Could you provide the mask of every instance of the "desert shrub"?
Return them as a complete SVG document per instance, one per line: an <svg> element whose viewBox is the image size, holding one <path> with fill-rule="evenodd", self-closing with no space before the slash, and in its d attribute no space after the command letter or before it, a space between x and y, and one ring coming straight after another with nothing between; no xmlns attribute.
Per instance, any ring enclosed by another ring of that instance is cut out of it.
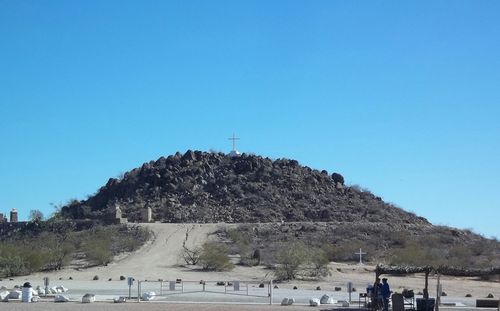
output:
<svg viewBox="0 0 500 311"><path fill-rule="evenodd" d="M0 247L0 276L14 276L22 274L28 274L40 270L45 267L47 262L46 257L46 253L34 245L29 244L23 245L19 245L6 243Z"/></svg>
<svg viewBox="0 0 500 311"><path fill-rule="evenodd" d="M114 255L116 255L122 252L130 252L137 249L150 238L151 234L149 230L138 227L116 226L97 226L88 231L84 231L78 234L77 239L80 245L79 250L83 252L90 265L106 265L112 261Z"/></svg>
<svg viewBox="0 0 500 311"><path fill-rule="evenodd" d="M202 266L204 270L215 271L227 271L231 270L235 267L231 262L228 255L228 251L227 246L219 242L207 242L202 246L202 250L200 256L199 261Z"/></svg>
<svg viewBox="0 0 500 311"><path fill-rule="evenodd" d="M56 248L52 249L48 251L48 256L49 260L47 264L47 270L57 270L61 269L65 266L71 261L74 248L71 244L66 244L66 243Z"/></svg>
<svg viewBox="0 0 500 311"><path fill-rule="evenodd" d="M251 250L253 243L252 237L250 236L249 232L238 229L231 229L226 232L228 237L232 242L232 251L240 254L241 258L240 264L248 266L252 266L260 264L260 250L259 253L259 258L254 258L255 252Z"/></svg>
<svg viewBox="0 0 500 311"><path fill-rule="evenodd" d="M328 266L329 262L328 257L325 251L319 248L310 248L308 252L309 256L308 270L308 275L315 278L322 277L331 276L331 271Z"/></svg>
<svg viewBox="0 0 500 311"><path fill-rule="evenodd" d="M412 241L407 243L406 247L398 249L392 251L391 261L390 264L395 265L401 265L424 266L428 265L436 267L448 264L444 248L440 248L432 242L428 244L425 242Z"/></svg>
<svg viewBox="0 0 500 311"><path fill-rule="evenodd" d="M46 221L33 221L12 234L0 237L1 242L0 247L0 276L12 276L31 273L43 270L58 270L69 264L76 254L84 254L91 264L108 264L114 255L124 251L134 251L150 238L151 232L140 227L118 226L97 226L91 225L82 227L78 230L73 222L59 220L53 217Z"/></svg>
<svg viewBox="0 0 500 311"><path fill-rule="evenodd" d="M274 272L275 275L278 280L292 280L296 278L301 271L301 266L307 262L308 258L308 251L306 246L301 242L294 242L285 244L275 253L275 260L278 266Z"/></svg>
<svg viewBox="0 0 500 311"><path fill-rule="evenodd" d="M459 267L467 267L473 264L472 256L473 256L471 249L467 246L463 245L455 245L450 248L448 252L447 261L447 265Z"/></svg>
<svg viewBox="0 0 500 311"><path fill-rule="evenodd" d="M19 275L25 273L25 270L22 258L18 256L11 256L9 257L1 257L0 260L0 270L3 276L7 277Z"/></svg>
<svg viewBox="0 0 500 311"><path fill-rule="evenodd" d="M393 247L406 247L407 243L411 240L409 233L402 231L395 231L390 237L392 244Z"/></svg>
<svg viewBox="0 0 500 311"><path fill-rule="evenodd" d="M28 248L24 247L20 253L24 263L25 268L27 273L31 273L42 270L46 266L47 262L47 252L42 250L37 250L32 248Z"/></svg>
<svg viewBox="0 0 500 311"><path fill-rule="evenodd" d="M87 259L90 263L97 265L106 265L112 261L113 255L110 249L111 243L111 239L98 235L96 236L90 236L88 241L86 243L84 248L84 252Z"/></svg>
<svg viewBox="0 0 500 311"><path fill-rule="evenodd" d="M198 247L191 249L185 246L183 246L182 256L184 260L187 265L195 265L199 262L202 251L202 249Z"/></svg>
<svg viewBox="0 0 500 311"><path fill-rule="evenodd" d="M317 278L332 275L329 266L328 268L329 261L326 252L322 249L310 246L306 246L303 242L292 242L283 244L281 248L275 253L275 259L277 266L274 272L277 279L282 280L290 280L298 278Z"/></svg>
<svg viewBox="0 0 500 311"><path fill-rule="evenodd" d="M85 253L88 260L94 264L99 265L106 265L112 261L113 256L109 249L110 248L107 248L105 243L101 242L99 243L95 243L97 244L92 247L88 247Z"/></svg>

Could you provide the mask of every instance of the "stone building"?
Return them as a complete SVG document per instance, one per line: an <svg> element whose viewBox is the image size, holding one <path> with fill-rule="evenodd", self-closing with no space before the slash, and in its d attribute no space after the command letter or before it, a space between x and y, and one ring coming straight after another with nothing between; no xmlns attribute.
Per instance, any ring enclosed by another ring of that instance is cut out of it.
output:
<svg viewBox="0 0 500 311"><path fill-rule="evenodd" d="M143 222L147 222L148 223L153 221L152 212L152 211L151 207L147 206L146 205L142 211L142 217L141 217Z"/></svg>
<svg viewBox="0 0 500 311"><path fill-rule="evenodd" d="M114 224L123 224L127 223L127 219L125 218L123 218L121 209L119 205L117 204L115 204L115 205L109 208L108 211L106 219L106 222Z"/></svg>
<svg viewBox="0 0 500 311"><path fill-rule="evenodd" d="M10 212L10 222L18 222L18 213L16 209L14 207Z"/></svg>

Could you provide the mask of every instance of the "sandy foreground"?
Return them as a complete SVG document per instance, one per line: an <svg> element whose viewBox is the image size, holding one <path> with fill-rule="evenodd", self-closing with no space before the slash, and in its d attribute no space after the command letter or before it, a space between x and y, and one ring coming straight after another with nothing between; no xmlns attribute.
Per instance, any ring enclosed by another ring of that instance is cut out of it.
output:
<svg viewBox="0 0 500 311"><path fill-rule="evenodd" d="M127 281L119 281L120 276L133 277L138 280L149 282L141 284L141 292L154 291L158 296L159 301L168 302L168 309L177 310L185 310L200 309L200 304L186 306L187 302L203 303L203 310L275 310L265 303L269 303L267 283L264 289L258 287L259 283L268 281L272 279L271 271L263 267L244 267L238 266L231 272L206 272L184 267L181 256L183 242L189 247L201 245L208 239L215 238L212 234L221 226L235 226L226 224L168 224L154 223L144 224L154 232L156 238L136 252L123 256L106 267L97 267L81 270L67 269L49 273L39 273L0 281L0 286L12 287L28 281L35 287L43 284L43 277L50 277L50 286L62 285L70 290L66 293L74 301L80 301L84 293L93 293L100 301L110 301L115 297L128 295ZM332 275L320 281L309 282L297 281L277 284L279 288L273 290L273 303L279 304L283 297L294 297L301 306L286 307L291 310L302 310L310 298L327 294L338 300L348 300L347 283L352 282L357 291L351 295L351 301L358 302L359 297L358 292L364 292L367 285L374 282L374 266L364 265L331 263ZM473 278L461 278L441 277L442 290L448 295L442 299L446 302L459 302L464 305L473 306L476 298L483 298L491 292L497 299L500 295L500 283L479 281ZM116 308L136 310L139 304L141 310L165 308L166 304L157 302L114 304L110 303L85 305L75 303L58 304L42 302L26 308L36 307L37 310L63 310L69 304L73 311L83 307L87 310L101 306L100 310ZM388 276L392 291L399 292L404 288L412 289L417 293L423 290L424 284L424 275ZM215 285L217 281L236 281L241 281L241 290L233 293L234 288ZM183 279L183 293L178 284L175 291L169 291L168 282ZM2 309L13 310L29 304L12 303L0 304ZM429 281L430 296L436 295L436 278L431 277ZM137 281L131 289L132 296L137 296L138 292ZM207 285L203 293L199 280L205 280ZM240 305L216 305L212 303L228 303ZM342 291L334 291L334 287L340 287ZM465 298L465 294L471 294L473 298ZM95 275L99 277L98 281L92 280ZM258 305L246 305L250 303L258 303ZM160 284L160 279L166 282ZM295 285L298 289L292 290Z"/></svg>

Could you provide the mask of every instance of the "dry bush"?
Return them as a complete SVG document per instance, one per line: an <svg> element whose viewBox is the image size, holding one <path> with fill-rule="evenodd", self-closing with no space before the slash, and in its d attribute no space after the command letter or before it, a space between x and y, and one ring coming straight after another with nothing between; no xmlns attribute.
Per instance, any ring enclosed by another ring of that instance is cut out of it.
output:
<svg viewBox="0 0 500 311"><path fill-rule="evenodd" d="M181 255L183 259L187 265L194 265L198 264L202 252L202 248L196 247L192 249L190 249L184 245L183 247L183 251Z"/></svg>
<svg viewBox="0 0 500 311"><path fill-rule="evenodd" d="M115 226L98 226L78 231L70 222L59 221L53 218L47 221L38 222L37 226L33 227L34 222L29 223L19 231L11 235L2 237L2 242L0 246L0 276L12 276L31 273L43 270L58 270L66 266L72 261L76 254L84 253L91 264L100 265L109 263L114 255L124 251L132 251L141 246L150 236L150 232L139 227Z"/></svg>
<svg viewBox="0 0 500 311"><path fill-rule="evenodd" d="M331 274L331 272L328 266L329 261L325 252L321 249L308 246L301 242L291 242L282 245L282 246L275 254L276 269L275 269L274 274L278 280L292 280L298 278L317 278L327 276Z"/></svg>
<svg viewBox="0 0 500 311"><path fill-rule="evenodd" d="M204 270L213 271L228 271L233 270L234 266L230 260L228 254L228 249L225 244L218 242L207 242L202 246L202 250L200 256L199 261L202 266Z"/></svg>

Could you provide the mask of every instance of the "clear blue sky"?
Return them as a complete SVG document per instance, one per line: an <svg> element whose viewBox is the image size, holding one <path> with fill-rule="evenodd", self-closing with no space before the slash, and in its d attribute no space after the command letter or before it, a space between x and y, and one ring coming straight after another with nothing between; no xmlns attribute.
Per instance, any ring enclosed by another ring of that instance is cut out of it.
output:
<svg viewBox="0 0 500 311"><path fill-rule="evenodd" d="M31 209L40 209L48 216L53 210L49 203L61 204L72 198L82 199L98 190L108 179L151 160L188 149L229 151L231 146L227 139L234 131L241 139L238 146L240 150L274 158L296 158L301 164L342 173L349 184L359 184L388 201L427 218L434 223L472 229L488 237L499 237L500 175L500 1L86 1L0 0L0 211L5 213L15 206L25 219Z"/></svg>

